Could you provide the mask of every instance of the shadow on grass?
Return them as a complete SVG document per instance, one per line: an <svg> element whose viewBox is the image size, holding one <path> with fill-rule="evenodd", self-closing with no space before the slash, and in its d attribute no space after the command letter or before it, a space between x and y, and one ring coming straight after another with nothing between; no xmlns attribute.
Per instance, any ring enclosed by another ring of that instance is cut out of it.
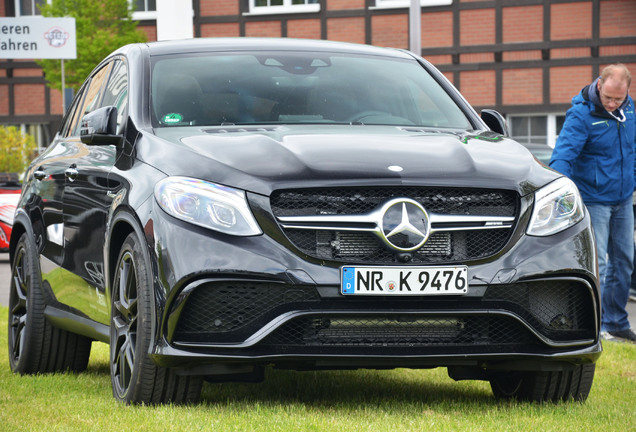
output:
<svg viewBox="0 0 636 432"><path fill-rule="evenodd" d="M441 403L454 404L474 403L479 405L497 403L487 384L463 383L455 382L439 371L398 370L382 371L367 370L302 372L274 370L267 370L265 382L255 384L238 384L234 383L214 384L207 383L203 388L202 403L218 405L236 403L289 404L298 403L313 407L329 407L354 408L358 410L366 405L370 407L387 407L399 406L401 410L407 405L422 407L422 403L436 405Z"/></svg>
<svg viewBox="0 0 636 432"><path fill-rule="evenodd" d="M262 404L266 405L289 404L300 404L311 407L350 407L358 410L366 406L420 406L424 403L434 405L445 403L453 405L471 403L478 405L497 405L502 403L494 398L487 383L467 382L455 382L446 375L446 369L418 370L403 369L389 370L300 371L266 368L265 381L258 383L204 383L201 401L202 405ZM109 366L107 362L91 362L86 372L109 380Z"/></svg>

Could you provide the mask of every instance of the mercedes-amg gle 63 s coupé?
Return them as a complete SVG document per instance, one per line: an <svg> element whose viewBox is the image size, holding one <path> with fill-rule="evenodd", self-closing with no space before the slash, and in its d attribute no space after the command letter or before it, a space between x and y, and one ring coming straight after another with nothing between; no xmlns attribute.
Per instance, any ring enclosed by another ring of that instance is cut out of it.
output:
<svg viewBox="0 0 636 432"><path fill-rule="evenodd" d="M298 370L368 368L446 368L453 379L487 380L496 397L532 400L585 400L592 386L595 364L602 351L599 339L599 285L590 219L573 182L535 160L527 149L507 138L503 117L488 109L478 115L443 75L426 61L404 50L322 41L236 38L132 44L115 51L95 68L75 97L52 143L28 168L16 213L10 245L11 272L8 344L12 370L22 374L85 370L93 340L109 343L113 396L126 403L184 403L199 400L203 382L260 380L269 367Z"/></svg>

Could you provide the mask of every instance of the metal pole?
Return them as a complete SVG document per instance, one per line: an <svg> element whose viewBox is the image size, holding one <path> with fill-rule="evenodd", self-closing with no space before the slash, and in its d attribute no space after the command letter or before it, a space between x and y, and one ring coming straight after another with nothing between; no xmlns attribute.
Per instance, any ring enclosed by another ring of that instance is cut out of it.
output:
<svg viewBox="0 0 636 432"><path fill-rule="evenodd" d="M421 11L420 0L411 0L410 4L409 13L409 50L419 56L421 56Z"/></svg>
<svg viewBox="0 0 636 432"><path fill-rule="evenodd" d="M62 93L63 113L64 114L66 110L66 102L65 81L65 74L64 63L64 59L61 59L61 73Z"/></svg>

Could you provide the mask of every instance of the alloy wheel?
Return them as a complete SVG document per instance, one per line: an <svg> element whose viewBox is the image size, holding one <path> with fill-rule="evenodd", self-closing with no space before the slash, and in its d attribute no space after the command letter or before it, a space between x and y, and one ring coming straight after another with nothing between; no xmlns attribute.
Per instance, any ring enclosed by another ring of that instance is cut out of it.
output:
<svg viewBox="0 0 636 432"><path fill-rule="evenodd" d="M116 281L117 281L116 296L113 305L113 311L111 331L111 371L116 392L122 397L127 393L130 386L135 364L138 320L138 297L137 274L133 255L131 251L126 251L121 257L118 267Z"/></svg>
<svg viewBox="0 0 636 432"><path fill-rule="evenodd" d="M11 284L9 314L9 345L11 353L11 362L18 363L24 349L25 343L25 334L28 315L27 300L29 277L26 266L26 255L25 250L22 246L17 252L11 277Z"/></svg>

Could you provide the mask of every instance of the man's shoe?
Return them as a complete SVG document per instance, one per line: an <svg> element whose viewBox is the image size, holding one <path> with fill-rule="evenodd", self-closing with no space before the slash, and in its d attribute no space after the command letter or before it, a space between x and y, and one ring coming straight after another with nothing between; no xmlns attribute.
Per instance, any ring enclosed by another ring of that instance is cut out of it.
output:
<svg viewBox="0 0 636 432"><path fill-rule="evenodd" d="M606 341L617 341L617 340L614 336L610 335L610 333L606 331L602 331L601 334L601 340Z"/></svg>
<svg viewBox="0 0 636 432"><path fill-rule="evenodd" d="M629 329L625 330L617 331L609 331L608 333L615 338L616 341L623 342L627 342L636 343L636 334L633 330Z"/></svg>
<svg viewBox="0 0 636 432"><path fill-rule="evenodd" d="M636 290L630 288L629 295L629 301L636 302Z"/></svg>

